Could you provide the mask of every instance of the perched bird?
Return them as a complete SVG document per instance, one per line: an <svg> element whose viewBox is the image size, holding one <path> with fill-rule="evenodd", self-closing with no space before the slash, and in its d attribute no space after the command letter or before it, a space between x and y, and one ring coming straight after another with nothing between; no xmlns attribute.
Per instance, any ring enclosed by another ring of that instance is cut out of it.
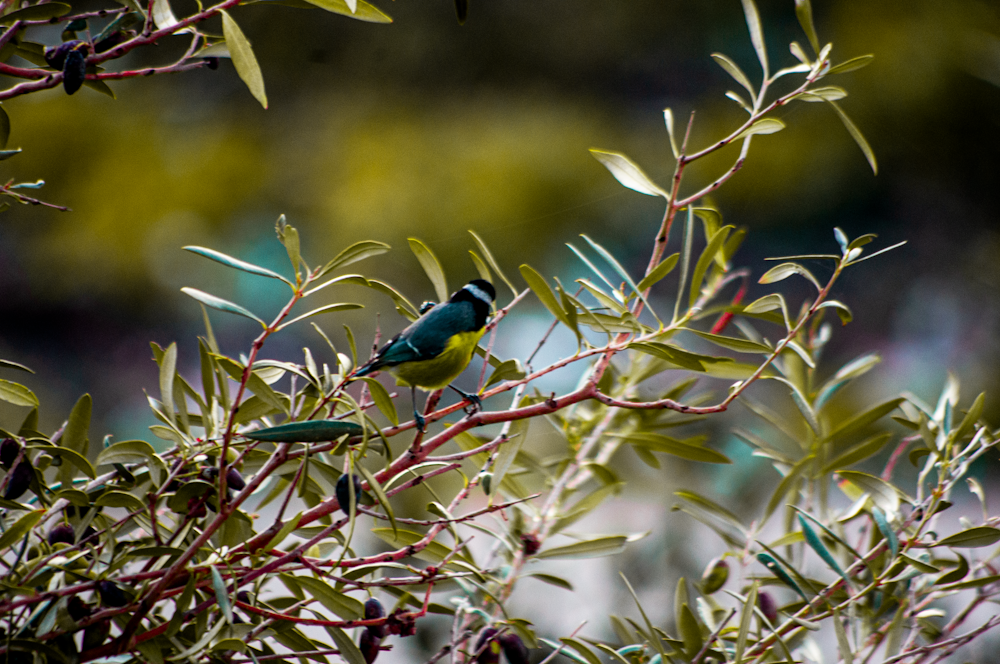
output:
<svg viewBox="0 0 1000 664"><path fill-rule="evenodd" d="M386 368L394 374L399 385L410 386L415 420L421 431L425 429L425 420L416 409L415 388L419 387L429 391L450 387L478 408L481 402L478 396L466 393L450 385L468 365L478 342L482 336L496 293L492 284L486 280L475 279L453 294L449 300L426 309L422 307L422 316L394 337L379 350L373 359L356 370L353 376L358 377Z"/></svg>

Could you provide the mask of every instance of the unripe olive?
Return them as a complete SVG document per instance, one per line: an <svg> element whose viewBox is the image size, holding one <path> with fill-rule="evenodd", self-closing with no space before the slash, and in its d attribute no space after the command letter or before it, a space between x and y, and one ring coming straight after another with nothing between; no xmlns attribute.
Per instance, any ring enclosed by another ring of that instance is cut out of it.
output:
<svg viewBox="0 0 1000 664"><path fill-rule="evenodd" d="M717 557L707 565L701 580L701 589L704 594L709 595L714 593L723 587L728 579L729 573L729 566L727 562Z"/></svg>

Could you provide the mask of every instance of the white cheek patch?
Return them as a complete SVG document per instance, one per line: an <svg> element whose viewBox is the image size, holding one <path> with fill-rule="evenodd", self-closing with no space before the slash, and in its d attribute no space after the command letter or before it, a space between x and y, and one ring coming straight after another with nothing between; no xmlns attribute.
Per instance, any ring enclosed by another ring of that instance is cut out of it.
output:
<svg viewBox="0 0 1000 664"><path fill-rule="evenodd" d="M466 284L463 288L475 297L488 305L492 304L493 300L486 291L473 284Z"/></svg>

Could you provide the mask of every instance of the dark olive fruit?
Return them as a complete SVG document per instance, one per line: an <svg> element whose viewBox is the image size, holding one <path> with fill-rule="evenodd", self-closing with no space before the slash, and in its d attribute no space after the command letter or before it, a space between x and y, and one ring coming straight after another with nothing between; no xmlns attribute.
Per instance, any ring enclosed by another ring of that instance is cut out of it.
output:
<svg viewBox="0 0 1000 664"><path fill-rule="evenodd" d="M71 545L74 544L75 538L75 534L74 529L71 525L63 523L53 527L49 532L47 537L50 545L53 545L60 542Z"/></svg>
<svg viewBox="0 0 1000 664"><path fill-rule="evenodd" d="M350 496L350 488L348 483L353 478L354 494L356 504L360 502L360 498L362 494L362 483L359 475L349 474L344 474L339 478L335 488L335 492L340 508L345 514L349 514Z"/></svg>
<svg viewBox="0 0 1000 664"><path fill-rule="evenodd" d="M78 48L70 51L66 56L63 69L63 85L65 92L70 96L80 89L84 82L86 77L86 55L82 49Z"/></svg>
<svg viewBox="0 0 1000 664"><path fill-rule="evenodd" d="M69 600L67 604L67 612L72 619L76 622L79 622L92 614L92 609L78 596L74 595Z"/></svg>
<svg viewBox="0 0 1000 664"><path fill-rule="evenodd" d="M43 56L48 65L54 69L63 70L65 65L65 61L67 56L71 51L86 43L81 40L71 40L62 43L57 46L45 49Z"/></svg>
<svg viewBox="0 0 1000 664"><path fill-rule="evenodd" d="M127 39L127 35L121 31L115 31L95 44L94 48L96 53L102 53L111 49L118 45Z"/></svg>
<svg viewBox="0 0 1000 664"><path fill-rule="evenodd" d="M0 465L6 470L10 470L21 449L20 443L12 438L5 438L0 443Z"/></svg>
<svg viewBox="0 0 1000 664"><path fill-rule="evenodd" d="M498 664L499 660L500 647L494 638L498 631L497 629L490 627L481 631L476 643L475 651L479 653L477 657L477 664Z"/></svg>
<svg viewBox="0 0 1000 664"><path fill-rule="evenodd" d="M214 466L208 466L203 468L202 468L199 474L199 477L207 482L214 483L219 473L218 467Z"/></svg>
<svg viewBox="0 0 1000 664"><path fill-rule="evenodd" d="M248 591L242 590L237 593L237 600L243 603L248 604L252 604L252 599Z"/></svg>
<svg viewBox="0 0 1000 664"><path fill-rule="evenodd" d="M243 490L246 486L246 482L240 473L234 468L230 467L227 472L226 477L226 482L228 487L238 491Z"/></svg>
<svg viewBox="0 0 1000 664"><path fill-rule="evenodd" d="M529 533L521 535L521 539L525 554L530 556L538 552L541 547L541 543L536 535Z"/></svg>
<svg viewBox="0 0 1000 664"><path fill-rule="evenodd" d="M207 513L207 511L204 499L200 497L194 497L189 499L187 507L188 511L188 516L192 518L199 518L204 517Z"/></svg>
<svg viewBox="0 0 1000 664"><path fill-rule="evenodd" d="M211 70L217 70L219 65L218 57L207 57L202 59L206 64L207 68Z"/></svg>
<svg viewBox="0 0 1000 664"><path fill-rule="evenodd" d="M708 564L703 574L701 581L701 589L704 594L709 595L714 593L723 587L728 579L729 573L729 566L727 562L717 557Z"/></svg>
<svg viewBox="0 0 1000 664"><path fill-rule="evenodd" d="M22 459L14 468L11 472L8 478L8 482L4 494L4 498L8 500L16 500L22 496L29 488L31 483L34 478L34 471L30 462L26 459Z"/></svg>
<svg viewBox="0 0 1000 664"><path fill-rule="evenodd" d="M776 603L769 593L762 591L758 593L758 605L761 611L767 619L773 626L776 625L778 617L778 609Z"/></svg>
<svg viewBox="0 0 1000 664"><path fill-rule="evenodd" d="M111 624L111 618L99 621L87 627L84 631L82 646L82 651L86 651L104 644L110 632Z"/></svg>
<svg viewBox="0 0 1000 664"><path fill-rule="evenodd" d="M528 664L529 660L529 650L518 635L513 633L506 633L499 638L504 654L509 664Z"/></svg>
<svg viewBox="0 0 1000 664"><path fill-rule="evenodd" d="M365 620L370 620L385 617L385 612L381 602L374 597L367 600L364 605L364 616ZM381 638L385 636L385 625L379 625L377 626L368 626L367 629L374 637Z"/></svg>
<svg viewBox="0 0 1000 664"><path fill-rule="evenodd" d="M97 586L97 590L103 605L109 607L122 607L129 604L129 599L116 583L111 581L103 580L98 582Z"/></svg>
<svg viewBox="0 0 1000 664"><path fill-rule="evenodd" d="M372 664L378 656L380 639L372 635L370 631L366 630L361 633L358 646L367 664Z"/></svg>

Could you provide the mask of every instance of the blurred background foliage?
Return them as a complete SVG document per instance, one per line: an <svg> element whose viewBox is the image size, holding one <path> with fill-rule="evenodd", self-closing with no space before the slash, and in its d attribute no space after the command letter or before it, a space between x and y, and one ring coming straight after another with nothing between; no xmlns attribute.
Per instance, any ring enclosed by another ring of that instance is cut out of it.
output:
<svg viewBox="0 0 1000 664"><path fill-rule="evenodd" d="M273 237L273 221L283 212L302 231L306 260L322 262L356 239L391 243L393 253L364 263L364 273L393 282L414 302L433 297L433 291L406 245L408 235L422 238L444 262L453 288L474 275L467 228L481 234L510 275L522 261L570 281L583 272L564 244L584 232L614 251L635 274L643 269L662 210L658 201L624 190L587 152L588 147L622 150L663 183L673 166L661 111L670 105L681 123L696 108L692 143L703 146L743 120L742 112L722 94L734 84L708 55L718 50L733 57L755 80L760 77L738 1L472 1L468 23L458 26L452 0L380 0L394 24L374 26L327 13L258 3L233 12L258 53L271 105L262 111L226 60L218 69L112 83L117 101L87 90L67 98L59 88L5 103L13 127L10 144L25 153L0 164L3 178L46 179L42 198L74 209L69 213L16 205L0 218L0 356L35 368L35 377L16 376L40 395L42 428L56 428L81 392L95 396L94 436L145 437L152 419L141 390L156 391L157 375L147 341L181 344L181 371L194 366L202 314L179 287L200 287L269 315L282 303L280 288L241 277L179 249L188 243L208 246L287 273L283 251ZM833 251L833 225L853 236L877 231L886 245L905 239L910 244L846 275L833 294L853 307L856 321L835 337L828 354L836 362L875 349L885 363L864 382L875 399L906 388L931 401L950 369L962 378L964 395L990 389L985 417L996 420L1000 350L1000 198L995 161L1000 151L1000 4L985 1L819 0L813 3L821 40L834 42L834 62L873 52L875 63L842 79L851 96L841 103L866 135L880 160L876 178L834 114L822 104L795 104L778 112L789 128L755 140L746 167L715 196L726 221L751 230L736 262L763 274L765 256ZM387 299L352 286L328 295L331 301L363 301L367 308L324 323L340 346L340 322L350 323L363 347L372 337L378 311L387 333L403 327ZM802 37L789 0L759 0L774 65L793 64L785 45ZM256 332L251 324L232 317L212 316L224 350L240 352ZM301 361L301 346L321 341L305 326L298 333L276 338L265 356ZM185 46L177 38L132 56L127 66L166 62ZM693 172L688 192L729 166L725 155ZM723 468L710 477L713 485L732 494L748 481ZM509 326L499 342L503 355L527 355ZM649 540L647 552L683 535L687 526ZM743 472L754 467L747 454L727 448ZM663 516L618 506L639 521ZM823 281L828 266L807 263ZM747 301L769 291L757 285ZM5 422L21 410L0 410ZM545 329L540 317L522 322ZM587 593L609 592L596 582Z"/></svg>

